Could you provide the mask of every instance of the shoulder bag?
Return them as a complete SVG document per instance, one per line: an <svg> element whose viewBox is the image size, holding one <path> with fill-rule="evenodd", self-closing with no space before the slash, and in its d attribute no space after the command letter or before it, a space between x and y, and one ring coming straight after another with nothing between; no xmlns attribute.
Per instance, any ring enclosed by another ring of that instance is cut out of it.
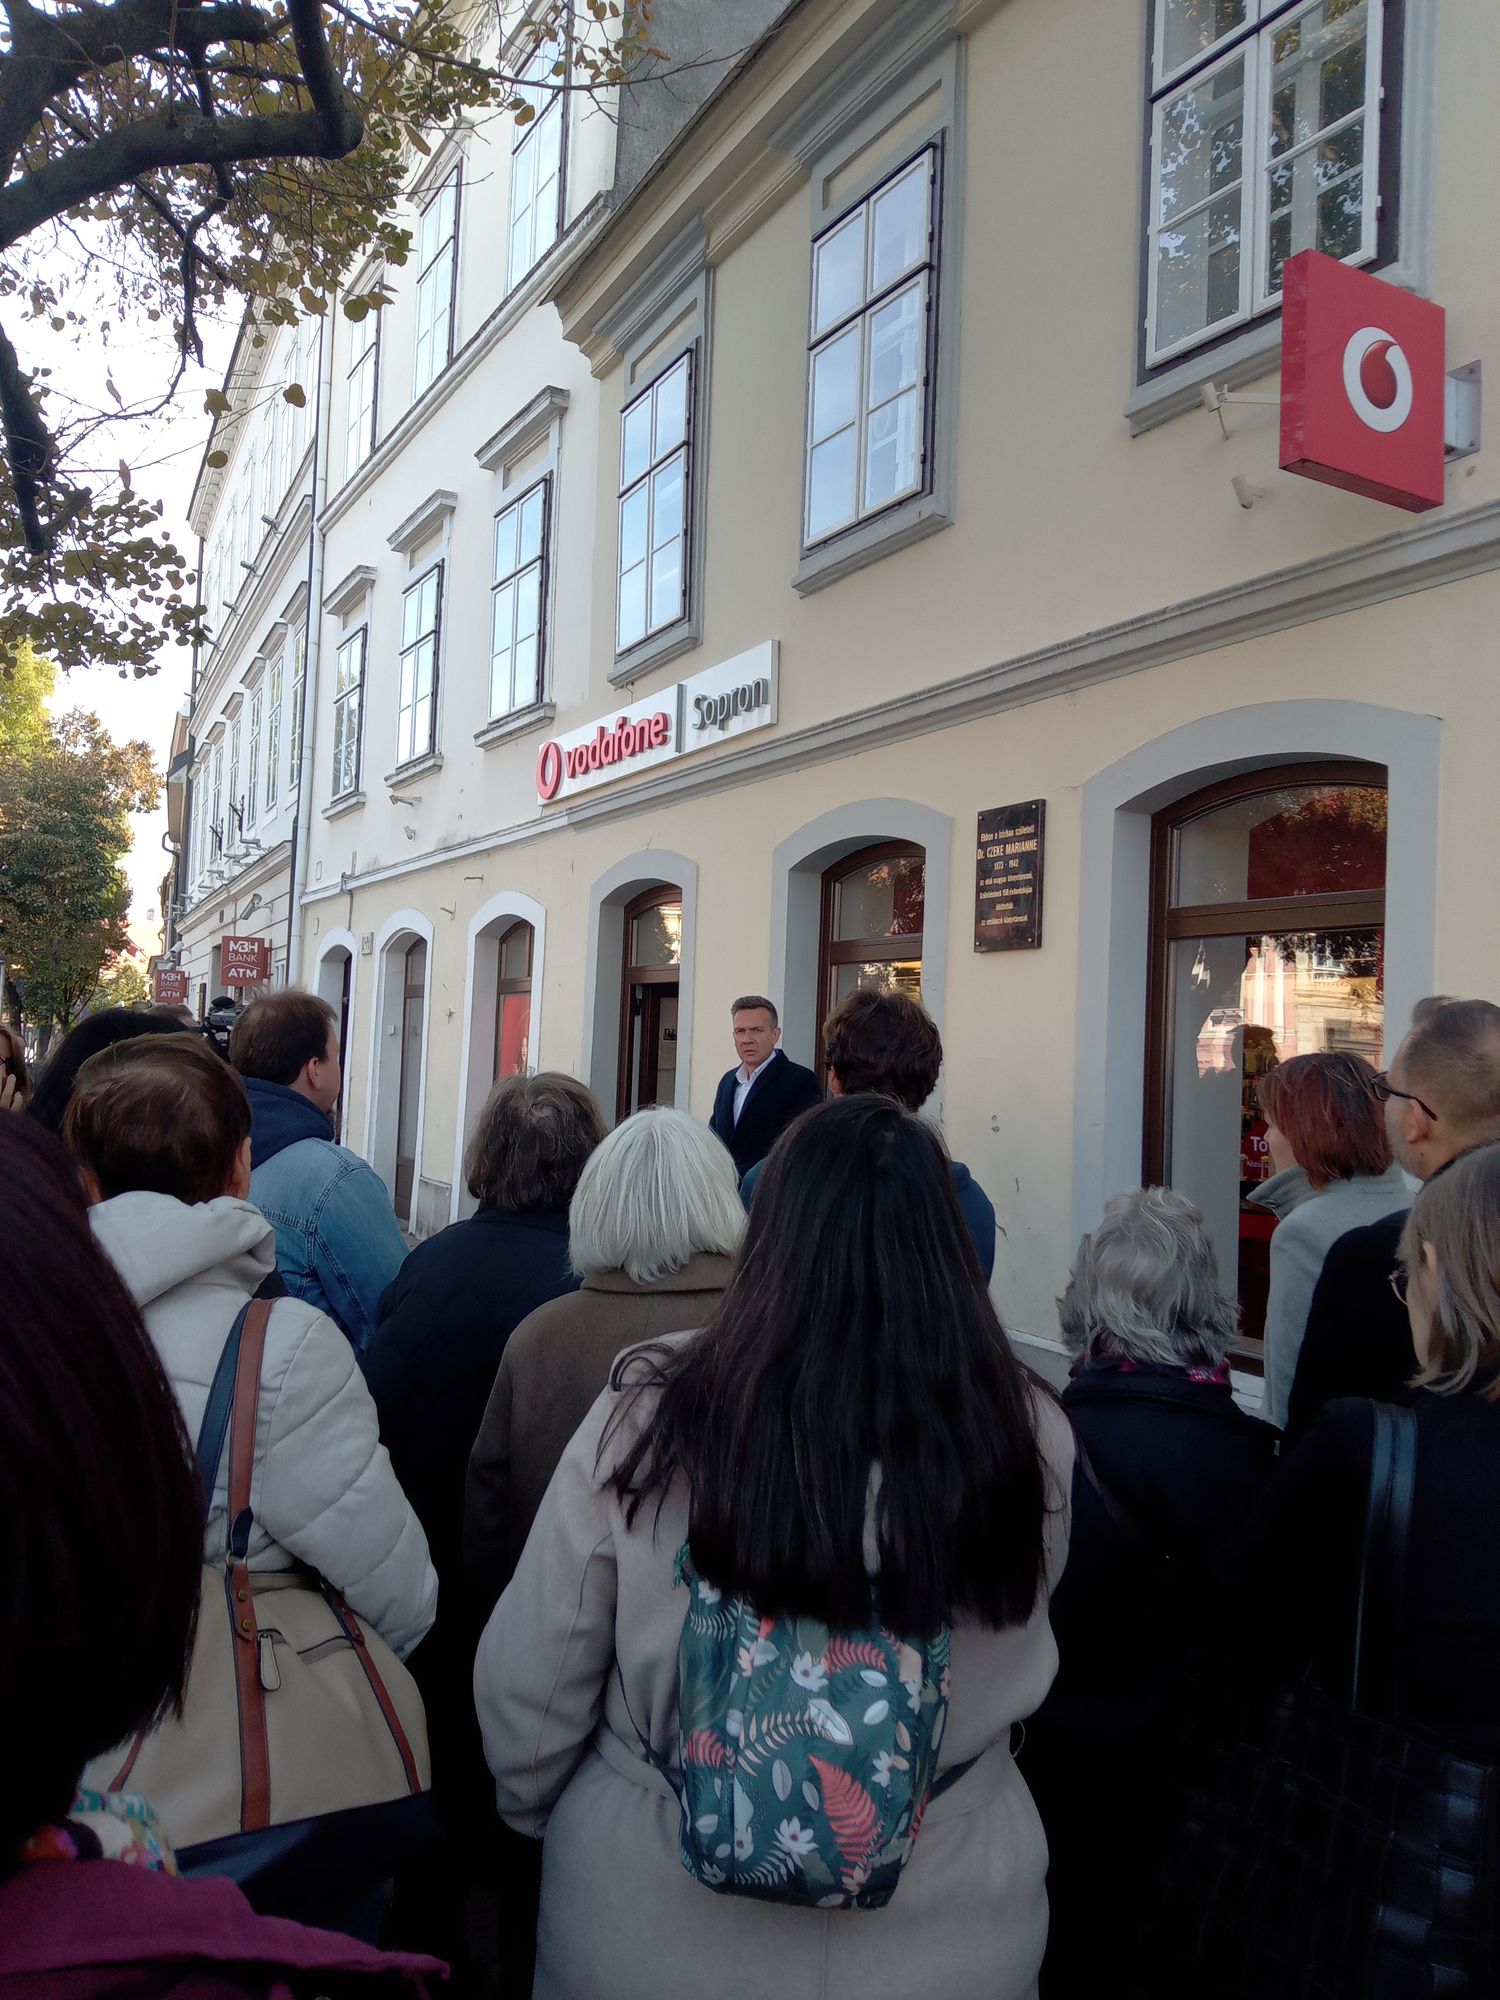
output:
<svg viewBox="0 0 1500 2000"><path fill-rule="evenodd" d="M137 1790L152 1800L184 1874L227 1874L243 1884L308 1872L309 1855L382 1856L374 1881L428 1836L430 1773L424 1710L413 1678L377 1633L366 1629L328 1580L307 1569L252 1571L246 1559L254 1522L250 1501L264 1344L272 1305L253 1299L235 1321L217 1368L197 1443L205 1516L211 1504L227 1431L229 1449L227 1538L222 1562L205 1567L184 1710L95 1762L87 1781L106 1791Z"/></svg>

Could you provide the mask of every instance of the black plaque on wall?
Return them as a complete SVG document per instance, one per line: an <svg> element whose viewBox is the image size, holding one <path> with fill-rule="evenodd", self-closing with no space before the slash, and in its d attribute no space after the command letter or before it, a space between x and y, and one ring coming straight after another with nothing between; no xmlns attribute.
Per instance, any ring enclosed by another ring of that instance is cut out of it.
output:
<svg viewBox="0 0 1500 2000"><path fill-rule="evenodd" d="M1040 947L1042 940L1042 908L1045 801L1040 800L982 811L978 816L974 950L982 952Z"/></svg>

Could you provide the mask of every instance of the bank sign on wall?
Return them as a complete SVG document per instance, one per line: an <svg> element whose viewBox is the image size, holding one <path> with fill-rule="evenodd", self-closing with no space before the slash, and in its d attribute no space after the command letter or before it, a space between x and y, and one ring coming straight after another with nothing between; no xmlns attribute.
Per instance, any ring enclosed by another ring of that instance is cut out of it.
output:
<svg viewBox="0 0 1500 2000"><path fill-rule="evenodd" d="M777 709L778 643L771 641L608 714L596 722L543 742L537 756L536 787L540 803L551 803L616 780L632 777L737 736L775 724Z"/></svg>

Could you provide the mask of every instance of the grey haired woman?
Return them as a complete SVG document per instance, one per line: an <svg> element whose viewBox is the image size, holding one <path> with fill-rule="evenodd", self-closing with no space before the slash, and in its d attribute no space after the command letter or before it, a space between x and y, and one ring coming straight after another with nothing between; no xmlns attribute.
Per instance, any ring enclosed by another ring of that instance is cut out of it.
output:
<svg viewBox="0 0 1500 2000"><path fill-rule="evenodd" d="M1022 1764L1048 1830L1052 1921L1042 1994L1148 1992L1151 1967L1133 1964L1129 1942L1145 1914L1150 1864L1178 1801L1175 1741L1200 1705L1221 1700L1220 1687L1198 1692L1210 1662L1220 1678L1228 1579L1238 1568L1273 1461L1275 1432L1241 1413L1233 1399L1227 1357L1236 1322L1199 1209L1173 1191L1153 1187L1117 1194L1080 1250L1059 1310L1063 1337L1074 1354L1073 1377L1062 1398L1079 1444L1073 1479L1073 1533L1068 1566L1050 1607L1061 1662L1051 1695L1034 1722Z"/></svg>

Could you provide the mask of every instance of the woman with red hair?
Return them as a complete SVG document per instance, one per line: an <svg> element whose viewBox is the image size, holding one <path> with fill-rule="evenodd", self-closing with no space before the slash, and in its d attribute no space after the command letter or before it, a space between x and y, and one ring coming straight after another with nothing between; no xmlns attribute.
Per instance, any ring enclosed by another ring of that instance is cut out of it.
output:
<svg viewBox="0 0 1500 2000"><path fill-rule="evenodd" d="M1373 1069L1363 1058L1342 1052L1295 1056L1264 1075L1258 1086L1258 1104L1267 1125L1266 1137L1275 1173L1300 1167L1311 1192L1283 1216L1270 1242L1270 1282L1265 1325L1265 1419L1285 1430L1289 1398L1313 1294L1328 1251L1343 1234L1410 1206L1412 1185L1392 1159Z"/></svg>

